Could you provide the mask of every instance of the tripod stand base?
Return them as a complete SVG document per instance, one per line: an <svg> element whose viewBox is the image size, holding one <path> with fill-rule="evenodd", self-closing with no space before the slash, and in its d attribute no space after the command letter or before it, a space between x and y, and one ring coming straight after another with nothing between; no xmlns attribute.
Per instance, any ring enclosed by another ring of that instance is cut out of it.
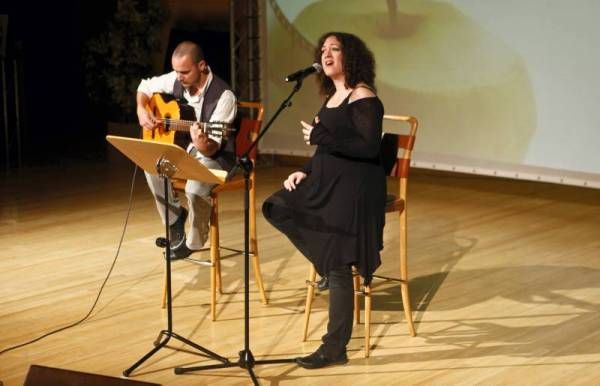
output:
<svg viewBox="0 0 600 386"><path fill-rule="evenodd" d="M208 357L223 363L215 366L226 366L230 363L228 359L217 354L169 330L161 330L158 336L154 343L155 347L129 368L123 371L123 375L127 377L138 367L167 344L172 337L198 350Z"/></svg>
<svg viewBox="0 0 600 386"><path fill-rule="evenodd" d="M253 369L256 364L265 364L288 363L294 363L295 359L283 359L261 360L256 361L251 351L249 350L243 350L239 352L239 358L237 362L231 362L220 364L200 366L182 368L177 366L174 370L175 374L183 374L188 372L235 367L245 368L248 372L252 379L254 384L259 385Z"/></svg>

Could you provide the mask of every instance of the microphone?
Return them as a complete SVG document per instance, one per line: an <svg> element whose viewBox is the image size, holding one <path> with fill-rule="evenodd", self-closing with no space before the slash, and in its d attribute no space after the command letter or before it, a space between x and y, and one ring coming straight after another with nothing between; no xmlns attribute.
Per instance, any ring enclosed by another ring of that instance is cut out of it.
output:
<svg viewBox="0 0 600 386"><path fill-rule="evenodd" d="M317 63L313 63L308 67L297 71L287 76L285 79L286 82L289 82L302 80L309 75L316 72L319 73L323 70L321 65Z"/></svg>

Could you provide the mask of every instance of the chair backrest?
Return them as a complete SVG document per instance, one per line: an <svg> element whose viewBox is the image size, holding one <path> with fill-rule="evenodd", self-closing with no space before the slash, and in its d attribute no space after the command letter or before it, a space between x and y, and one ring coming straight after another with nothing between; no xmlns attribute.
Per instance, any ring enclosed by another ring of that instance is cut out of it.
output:
<svg viewBox="0 0 600 386"><path fill-rule="evenodd" d="M384 133L381 146L381 151L384 168L389 176L396 177L400 179L399 194L400 198L406 199L406 192L407 180L410 167L410 163L418 126L418 120L414 117L410 116L390 115L384 115ZM409 126L409 130L407 134L390 133L385 127L388 122L406 122Z"/></svg>
<svg viewBox="0 0 600 386"><path fill-rule="evenodd" d="M239 156L243 155L251 144L257 137L263 121L264 113L264 108L261 102L252 102L240 101L238 104L238 108L249 109L251 113L241 118L239 128L236 137L236 155ZM250 160L256 161L257 148L255 146L249 155Z"/></svg>

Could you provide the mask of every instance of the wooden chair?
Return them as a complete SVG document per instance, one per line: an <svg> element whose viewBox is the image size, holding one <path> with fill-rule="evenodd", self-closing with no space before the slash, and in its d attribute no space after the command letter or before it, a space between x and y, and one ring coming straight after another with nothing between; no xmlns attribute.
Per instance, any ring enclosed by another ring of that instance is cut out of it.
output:
<svg viewBox="0 0 600 386"><path fill-rule="evenodd" d="M416 336L412 315L408 283L407 258L407 190L408 174L410 167L410 162L418 125L417 118L410 116L384 115L384 121L406 122L409 126L408 134L397 134L385 133L382 142L382 153L384 160L384 165L388 176L399 178L399 192L393 195L388 194L386 201L386 213L397 212L399 216L399 240L400 248L399 252L400 266L399 278L374 275L374 278L397 281L401 283L401 292L403 307L409 330L410 336ZM355 290L354 301L355 322L360 324L360 306L359 297L364 295L365 301L365 358L370 356L371 295L372 291L371 285L360 287L360 277L354 269L354 286ZM307 338L309 321L316 284L316 268L311 264L307 286L303 338L304 342ZM385 161L389 158L390 150L392 153L391 162Z"/></svg>
<svg viewBox="0 0 600 386"><path fill-rule="evenodd" d="M243 252L221 246L219 239L219 194L230 191L245 189L243 175L239 174L228 181L213 188L210 195L213 204L211 209L209 233L210 247L210 262L199 262L201 264L210 266L211 296L211 317L214 322L216 318L216 292L222 293L220 254L221 248L240 253ZM236 138L236 156L242 155L258 135L264 115L264 108L261 102L238 102L238 109L249 109L255 111L255 118L242 117ZM255 186L256 182L255 169L253 168L250 175L249 206L250 238L249 243L255 277L263 305L268 303L265 293L260 266L256 232L256 191ZM185 191L185 180L173 180L174 190ZM162 309L166 307L166 272L163 284ZM256 159L256 147L249 156L255 165ZM185 258L193 262L198 262L192 259Z"/></svg>

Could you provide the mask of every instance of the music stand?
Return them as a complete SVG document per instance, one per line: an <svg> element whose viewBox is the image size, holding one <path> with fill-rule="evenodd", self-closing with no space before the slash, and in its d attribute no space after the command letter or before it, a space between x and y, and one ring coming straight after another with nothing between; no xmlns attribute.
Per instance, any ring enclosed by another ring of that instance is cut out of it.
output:
<svg viewBox="0 0 600 386"><path fill-rule="evenodd" d="M209 357L225 364L230 364L229 360L173 332L172 309L170 244L170 231L168 215L169 199L168 190L171 178L175 177L215 183L223 183L227 174L225 171L208 169L181 148L173 144L156 142L116 136L108 135L105 139L145 171L152 174L158 174L163 178L166 202L165 207L165 258L167 286L167 330L161 330L155 342L155 347L130 367L123 371L123 375L127 377L139 366L167 344L170 339L174 338L200 351Z"/></svg>

